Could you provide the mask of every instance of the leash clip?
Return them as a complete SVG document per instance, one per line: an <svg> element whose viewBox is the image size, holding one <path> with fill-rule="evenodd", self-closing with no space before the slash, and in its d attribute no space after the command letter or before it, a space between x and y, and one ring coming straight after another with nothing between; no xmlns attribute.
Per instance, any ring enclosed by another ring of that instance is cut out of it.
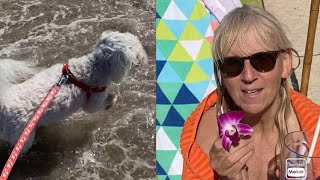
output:
<svg viewBox="0 0 320 180"><path fill-rule="evenodd" d="M63 74L60 78L57 84L58 87L59 85L59 87L67 82L69 78L69 75L65 74Z"/></svg>

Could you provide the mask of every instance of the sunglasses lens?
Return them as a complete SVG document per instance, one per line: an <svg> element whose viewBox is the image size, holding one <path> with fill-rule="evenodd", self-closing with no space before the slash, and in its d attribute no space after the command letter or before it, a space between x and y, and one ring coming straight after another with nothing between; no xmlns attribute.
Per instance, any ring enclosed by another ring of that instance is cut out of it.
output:
<svg viewBox="0 0 320 180"><path fill-rule="evenodd" d="M251 64L257 71L262 72L266 72L270 71L275 67L277 55L273 52L260 52L262 53L258 53L251 56L250 64L251 62Z"/></svg>
<svg viewBox="0 0 320 180"><path fill-rule="evenodd" d="M242 60L236 57L226 57L224 60L222 67L222 72L229 77L234 77L238 75L242 72L243 68Z"/></svg>
<svg viewBox="0 0 320 180"><path fill-rule="evenodd" d="M230 77L234 77L239 75L242 71L244 66L243 61L246 59L250 59L250 63L254 69L258 71L259 72L266 72L270 71L274 68L276 63L277 57L280 51L270 51L268 52L259 52L252 55L248 57L244 57L244 58L233 56L235 57L228 57L224 58L221 68L223 73L227 76Z"/></svg>

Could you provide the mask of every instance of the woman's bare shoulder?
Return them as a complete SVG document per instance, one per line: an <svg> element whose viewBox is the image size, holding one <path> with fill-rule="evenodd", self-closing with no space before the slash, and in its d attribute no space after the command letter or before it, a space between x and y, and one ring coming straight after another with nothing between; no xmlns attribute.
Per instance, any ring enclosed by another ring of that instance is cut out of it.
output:
<svg viewBox="0 0 320 180"><path fill-rule="evenodd" d="M216 112L215 107L211 107L203 114L200 120L196 135L196 142L204 152L208 155L212 145L214 141L218 136L218 128L216 116Z"/></svg>

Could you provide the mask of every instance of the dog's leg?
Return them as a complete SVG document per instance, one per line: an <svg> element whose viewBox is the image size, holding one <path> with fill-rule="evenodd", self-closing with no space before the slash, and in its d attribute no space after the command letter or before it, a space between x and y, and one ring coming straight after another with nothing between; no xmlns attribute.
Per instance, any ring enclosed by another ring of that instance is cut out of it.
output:
<svg viewBox="0 0 320 180"><path fill-rule="evenodd" d="M106 110L110 109L113 105L113 103L114 105L117 99L117 96L111 93L110 92L107 96L106 100L106 104L105 108Z"/></svg>
<svg viewBox="0 0 320 180"><path fill-rule="evenodd" d="M95 93L91 95L91 96L84 107L83 110L89 113L92 113L100 111L111 108L114 103L116 99L116 96L110 93Z"/></svg>

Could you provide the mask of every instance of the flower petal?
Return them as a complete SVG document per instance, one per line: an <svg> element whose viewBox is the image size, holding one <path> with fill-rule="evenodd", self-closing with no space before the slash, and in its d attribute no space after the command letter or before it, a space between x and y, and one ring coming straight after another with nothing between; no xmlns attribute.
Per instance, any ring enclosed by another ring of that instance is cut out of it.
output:
<svg viewBox="0 0 320 180"><path fill-rule="evenodd" d="M226 122L223 126L222 122L221 124L220 121L218 121L219 134L221 138L222 134L223 136L225 132L226 131L230 129L228 128L232 126L227 123Z"/></svg>
<svg viewBox="0 0 320 180"><path fill-rule="evenodd" d="M231 143L232 143L229 139L228 137L224 136L222 136L222 145L226 151L227 149L228 153L231 147Z"/></svg>
<svg viewBox="0 0 320 180"><path fill-rule="evenodd" d="M241 111L231 111L227 113L226 113L229 117L231 119L235 122L237 123L241 121L245 116L245 113Z"/></svg>
<svg viewBox="0 0 320 180"><path fill-rule="evenodd" d="M228 123L232 122L233 126L236 123L241 122L239 121L245 117L245 113L241 111L229 111L229 112L219 115L218 119L223 126L224 126Z"/></svg>
<svg viewBox="0 0 320 180"><path fill-rule="evenodd" d="M253 130L249 125L241 123L238 123L236 126L237 129L240 135L250 135L253 131Z"/></svg>
<svg viewBox="0 0 320 180"><path fill-rule="evenodd" d="M223 115L219 115L218 118L218 122L221 126L222 127L226 127L230 120L228 118L225 114L221 114Z"/></svg>

